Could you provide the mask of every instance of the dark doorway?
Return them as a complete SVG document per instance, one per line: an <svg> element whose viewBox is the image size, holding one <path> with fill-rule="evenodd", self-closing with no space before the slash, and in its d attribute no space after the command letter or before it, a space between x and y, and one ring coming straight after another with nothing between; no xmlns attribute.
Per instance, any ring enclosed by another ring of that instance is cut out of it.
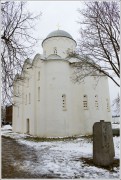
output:
<svg viewBox="0 0 121 180"><path fill-rule="evenodd" d="M27 121L27 129L26 133L29 134L30 130L30 123L28 118Z"/></svg>

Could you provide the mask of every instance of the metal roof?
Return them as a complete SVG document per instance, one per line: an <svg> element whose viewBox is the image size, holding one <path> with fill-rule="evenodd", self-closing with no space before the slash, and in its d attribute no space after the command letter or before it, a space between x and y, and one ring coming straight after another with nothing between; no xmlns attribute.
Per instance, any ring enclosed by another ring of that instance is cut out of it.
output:
<svg viewBox="0 0 121 180"><path fill-rule="evenodd" d="M59 37L57 36L62 37L67 37L73 39L71 35L67 32L62 30L57 30L52 32L45 38L55 37Z"/></svg>
<svg viewBox="0 0 121 180"><path fill-rule="evenodd" d="M66 37L71 39L75 41L71 35L67 32L63 30L58 30L54 31L48 34L48 36L43 40L42 45L44 41L49 38L56 37Z"/></svg>

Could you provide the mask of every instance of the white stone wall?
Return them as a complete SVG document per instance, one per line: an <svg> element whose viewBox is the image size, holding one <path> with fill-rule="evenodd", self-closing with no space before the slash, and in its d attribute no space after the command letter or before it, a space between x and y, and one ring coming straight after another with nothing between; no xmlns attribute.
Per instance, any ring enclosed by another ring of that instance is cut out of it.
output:
<svg viewBox="0 0 121 180"><path fill-rule="evenodd" d="M83 83L78 84L73 83L72 78L73 72L74 70L69 61L63 60L50 59L40 60L43 58L38 53L31 64L24 63L24 70L21 75L25 77L24 81L20 82L16 81L14 86L14 90L17 91L19 86L20 96L18 97L13 97L16 104L13 109L13 131L23 133L29 133L29 134L41 137L61 137L77 135L85 135L92 134L92 128L94 123L101 120L111 121L110 102L108 85L108 81L107 77L103 76L98 81L96 76L91 76L86 78ZM55 37L46 39L43 43L43 53L46 58L50 55L56 53L62 58L66 58L68 50L75 51L76 46L76 42L71 39L64 37ZM84 102L88 106L84 108ZM55 47L58 52L55 52ZM37 77L40 73L40 78ZM98 102L98 109L96 106ZM38 95L38 90L39 91L39 98ZM97 100L95 103L95 98Z"/></svg>
<svg viewBox="0 0 121 180"><path fill-rule="evenodd" d="M19 118L17 112L17 107L14 107L13 114L13 130L16 132L27 133L27 119L29 119L29 126L30 124L29 132L30 134L42 137L61 137L84 134L82 135L92 134L92 127L95 122L102 120L111 121L111 114L110 109L111 108L107 109L107 104L106 99L109 99L110 104L108 84L108 79L104 76L100 79L98 83L94 77L87 77L82 84L74 84L71 79L73 73L73 69L68 61L60 60L53 60L43 61L38 59L34 61L32 68L27 70L28 73L25 75L29 80L29 85L27 84L27 80L22 84L21 89L23 96L17 99L19 106ZM84 110L83 103L83 96L87 94L88 104L88 108ZM96 109L95 104L95 95L98 95L98 103L99 107L100 108ZM66 95L66 105L63 109L63 100L62 95ZM38 100L38 87L40 87L40 100ZM30 93L31 95L31 99L30 104L28 98ZM38 73L40 70L40 80L38 80ZM26 99L27 94L27 104L25 103ZM22 102L23 104L19 103ZM13 99L16 100L16 98Z"/></svg>

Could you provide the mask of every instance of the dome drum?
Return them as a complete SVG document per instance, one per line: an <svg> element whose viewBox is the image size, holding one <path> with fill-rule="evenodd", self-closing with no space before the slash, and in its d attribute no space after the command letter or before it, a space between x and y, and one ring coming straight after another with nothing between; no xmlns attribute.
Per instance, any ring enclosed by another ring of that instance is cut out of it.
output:
<svg viewBox="0 0 121 180"><path fill-rule="evenodd" d="M76 42L70 34L65 31L61 30L57 30L52 32L46 37L42 43L43 47L43 54L45 55L45 59L46 58L52 54L54 54L58 55L62 58L66 58L70 49L72 52L75 51L76 46Z"/></svg>

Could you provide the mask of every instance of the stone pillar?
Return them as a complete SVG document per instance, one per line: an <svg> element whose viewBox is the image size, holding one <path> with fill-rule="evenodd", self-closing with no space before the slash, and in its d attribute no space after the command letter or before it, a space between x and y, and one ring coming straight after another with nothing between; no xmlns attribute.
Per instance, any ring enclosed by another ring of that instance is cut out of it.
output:
<svg viewBox="0 0 121 180"><path fill-rule="evenodd" d="M104 122L104 120L102 120L99 122L94 123L93 128L93 161L95 165L104 166L108 166L112 164L114 159L115 154L114 147L112 131L111 122Z"/></svg>

